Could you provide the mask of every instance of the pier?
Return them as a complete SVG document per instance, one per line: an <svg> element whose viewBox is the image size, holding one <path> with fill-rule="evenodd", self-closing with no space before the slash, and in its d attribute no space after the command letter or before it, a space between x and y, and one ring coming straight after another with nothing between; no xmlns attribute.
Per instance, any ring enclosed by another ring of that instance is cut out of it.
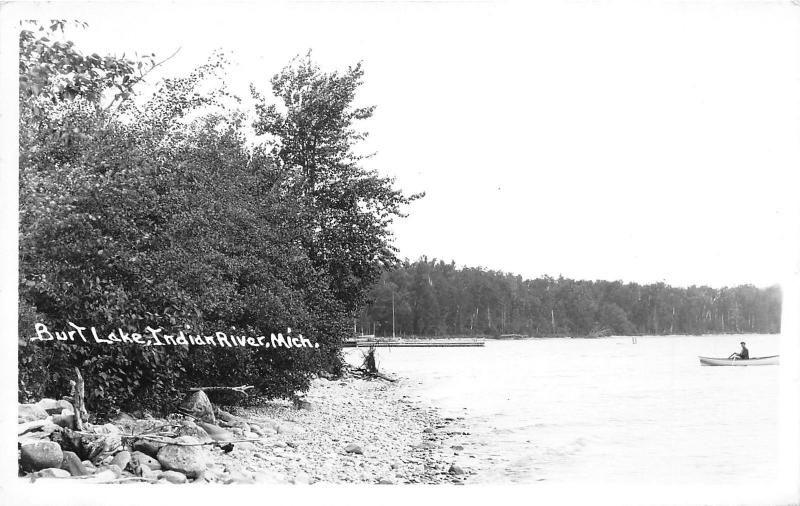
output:
<svg viewBox="0 0 800 506"><path fill-rule="evenodd" d="M388 338L384 339L378 338L349 338L344 340L343 347L482 347L486 344L483 338L470 338L432 339L420 338L396 339Z"/></svg>

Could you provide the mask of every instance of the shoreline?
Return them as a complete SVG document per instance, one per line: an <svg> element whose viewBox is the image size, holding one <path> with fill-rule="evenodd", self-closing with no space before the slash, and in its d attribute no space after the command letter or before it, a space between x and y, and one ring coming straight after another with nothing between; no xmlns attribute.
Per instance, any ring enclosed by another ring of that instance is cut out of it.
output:
<svg viewBox="0 0 800 506"><path fill-rule="evenodd" d="M308 404L301 410L286 401L267 401L262 406L231 408L232 413L246 420L268 425L272 420L279 428L273 440L238 446L230 453L216 456L215 461L225 467L243 473L266 474L272 481L294 483L434 484L442 483L463 484L473 472L458 466L460 447L451 440L454 435L447 427L457 419L442 417L438 410L411 398L402 378L395 383L357 378L328 379L316 378L304 399Z"/></svg>
<svg viewBox="0 0 800 506"><path fill-rule="evenodd" d="M145 413L136 418L123 412L106 424L85 423L80 431L69 429L76 409L66 400L43 399L35 404L20 404L18 416L19 479L30 481L75 480L87 483L123 483L228 484L239 483L288 484L341 483L382 484L462 484L476 472L458 463L463 447L458 437L468 434L454 428L462 418L444 417L438 409L411 396L407 378L390 381L346 376L336 379L314 378L304 399L284 400L253 399L256 405L215 408L203 392L190 394L179 409L187 415L175 413L159 419ZM218 416L214 424L201 421L213 411Z"/></svg>

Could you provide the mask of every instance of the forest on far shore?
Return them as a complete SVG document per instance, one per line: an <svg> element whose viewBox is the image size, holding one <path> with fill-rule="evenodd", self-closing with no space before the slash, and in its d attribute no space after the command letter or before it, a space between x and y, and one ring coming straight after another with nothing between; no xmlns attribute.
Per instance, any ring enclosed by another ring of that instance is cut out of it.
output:
<svg viewBox="0 0 800 506"><path fill-rule="evenodd" d="M362 309L357 331L378 336L392 336L392 313L394 309L394 335L438 336L518 334L532 336L574 336L748 333L776 333L780 331L781 293L779 286L759 288L752 285L718 288L705 286L673 287L663 283L648 284L626 283L619 281L589 281L547 277L528 279L509 273L469 267L458 268L454 263L423 257L413 262L405 261L401 266L385 273L370 293L370 303Z"/></svg>

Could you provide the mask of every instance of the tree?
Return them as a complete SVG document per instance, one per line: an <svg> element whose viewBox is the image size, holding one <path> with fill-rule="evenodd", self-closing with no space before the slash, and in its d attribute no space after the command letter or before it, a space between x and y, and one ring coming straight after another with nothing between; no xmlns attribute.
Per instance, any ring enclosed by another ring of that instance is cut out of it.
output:
<svg viewBox="0 0 800 506"><path fill-rule="evenodd" d="M257 102L258 118L254 125L257 134L270 134L273 148L285 177L285 188L292 199L298 202L302 214L301 240L314 265L326 274L329 285L344 308L354 313L365 300L366 292L378 278L382 270L396 265L395 249L391 244L391 235L388 227L394 218L402 216L401 207L422 195L404 196L402 192L394 188L392 179L379 176L376 171L365 169L362 164L366 157L357 153L356 147L368 135L355 129L356 122L370 118L375 107L354 107L356 90L362 83L363 71L360 63L342 72L324 73L308 54L305 58L297 58L271 79L272 91L281 104L269 104L251 85L251 91Z"/></svg>
<svg viewBox="0 0 800 506"><path fill-rule="evenodd" d="M67 66L50 68L49 60L59 53L79 65L84 58L70 42L51 43L50 38L23 31L19 41L27 62L19 67L21 83L34 74L40 86L36 94L20 93L20 398L63 395L71 369L78 365L86 376L88 405L95 412L147 407L164 408L176 399L180 388L207 381L223 384L254 384L263 395L282 398L307 387L311 374L340 367L341 338L353 322L343 300L332 290L330 263L313 262L305 243L306 218L315 209L300 197L297 183L265 146L248 146L242 112L227 104L224 90L207 90L208 79L224 71L224 62L216 58L185 76L163 80L148 101L138 104L128 97L108 97L118 89L108 72L139 67L137 63L103 64L106 73L85 71L87 83L75 93L58 92L61 81L78 79ZM258 336L295 328L318 343L318 350L179 347L82 345L66 342L28 342L36 321L53 328L65 329L68 321L128 332L142 332L147 325L176 334L179 329L207 335L219 331ZM40 67L52 75L42 77ZM110 63L114 56L99 58ZM56 52L36 49L48 46Z"/></svg>

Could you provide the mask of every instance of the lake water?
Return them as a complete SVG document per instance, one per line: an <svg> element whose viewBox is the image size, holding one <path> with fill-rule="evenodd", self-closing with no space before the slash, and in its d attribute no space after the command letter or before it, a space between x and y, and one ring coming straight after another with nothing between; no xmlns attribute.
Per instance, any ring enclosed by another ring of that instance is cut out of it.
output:
<svg viewBox="0 0 800 506"><path fill-rule="evenodd" d="M457 441L466 448L457 459L479 473L470 482L497 483L529 483L541 481L561 483L654 483L680 486L770 483L778 473L778 404L779 366L741 367L701 367L697 356L725 357L739 349L739 341L746 341L752 357L779 354L779 336L639 336L635 345L629 336L598 339L540 339L520 341L488 341L484 348L379 348L377 354L381 370L408 378L413 394L441 408L446 416L465 417L461 423L469 433ZM348 361L355 362L364 350L347 350Z"/></svg>

